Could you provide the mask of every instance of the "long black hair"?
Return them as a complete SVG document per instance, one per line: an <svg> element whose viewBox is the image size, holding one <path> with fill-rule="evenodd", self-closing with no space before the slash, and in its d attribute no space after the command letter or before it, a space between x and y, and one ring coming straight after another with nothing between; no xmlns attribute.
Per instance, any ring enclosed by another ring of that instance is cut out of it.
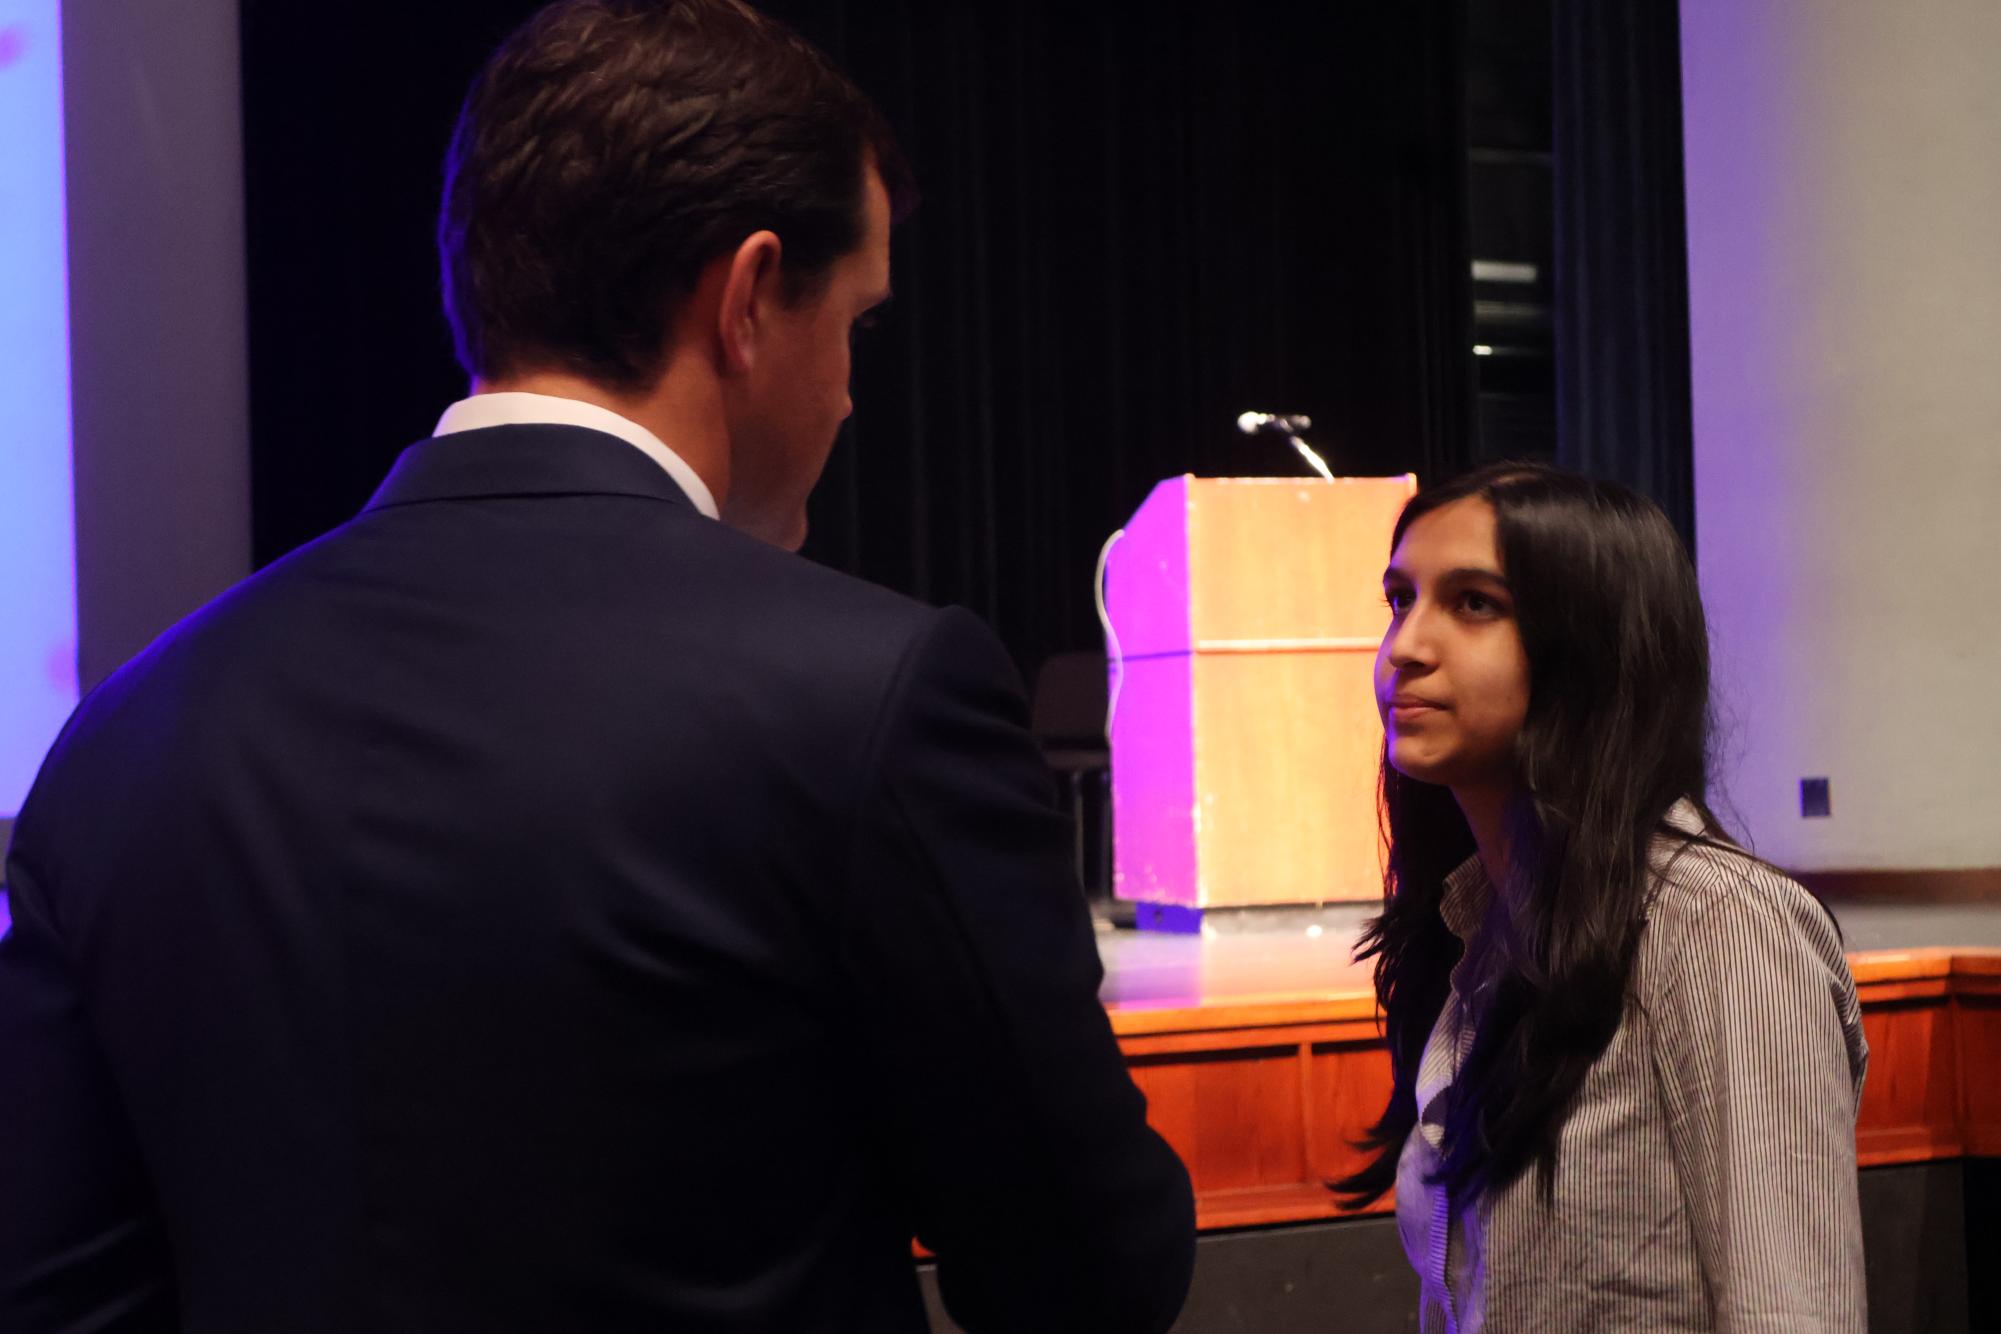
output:
<svg viewBox="0 0 2001 1334"><path fill-rule="evenodd" d="M1511 861L1501 891L1509 908L1503 972L1480 1016L1449 1104L1440 1177L1457 1203L1505 1187L1534 1166L1546 1200L1554 1190L1560 1128L1589 1069L1608 1045L1624 1013L1629 976L1655 883L1649 857L1656 838L1728 843L1706 800L1710 725L1708 642L1695 571L1679 535L1656 505L1625 488L1531 462L1484 466L1412 498L1395 526L1392 553L1414 520L1456 501L1480 497L1495 511L1497 546L1529 667L1530 699L1514 752L1517 793L1506 815ZM1448 996L1450 974L1463 949L1439 913L1444 878L1475 851L1473 837L1450 791L1406 777L1389 765L1387 747L1381 772L1382 809L1389 845L1383 910L1363 933L1358 955L1372 957L1394 1077L1390 1103L1361 1145L1375 1152L1367 1166L1333 1185L1356 1204L1373 1200L1394 1183L1398 1157L1417 1116L1415 1085L1423 1048ZM1665 817L1683 798L1692 801L1703 825L1699 835L1676 830Z"/></svg>

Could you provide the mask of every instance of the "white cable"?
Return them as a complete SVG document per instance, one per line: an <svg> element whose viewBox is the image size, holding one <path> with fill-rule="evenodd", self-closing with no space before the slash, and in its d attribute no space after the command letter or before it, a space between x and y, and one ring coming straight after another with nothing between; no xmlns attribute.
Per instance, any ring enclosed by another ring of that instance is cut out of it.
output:
<svg viewBox="0 0 2001 1334"><path fill-rule="evenodd" d="M1101 547L1094 576L1094 601L1096 610L1107 644L1107 663L1115 672L1108 690L1108 702L1104 730L1106 742L1110 744L1112 728L1123 680L1123 659L1118 637L1110 619L1105 598L1105 582L1109 555L1112 548L1124 535L1124 528L1119 528L1112 533Z"/></svg>

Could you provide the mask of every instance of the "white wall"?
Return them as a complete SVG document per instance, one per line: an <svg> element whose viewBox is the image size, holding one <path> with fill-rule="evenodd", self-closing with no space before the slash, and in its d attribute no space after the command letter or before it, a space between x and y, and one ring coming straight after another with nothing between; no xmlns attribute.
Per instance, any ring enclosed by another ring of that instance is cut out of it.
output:
<svg viewBox="0 0 2001 1334"><path fill-rule="evenodd" d="M1761 853L1796 869L2001 867L2001 64L2001 2L1970 0L1681 0L1698 548L1726 726L1722 785ZM1831 778L1833 818L1801 819L1797 783L1805 775Z"/></svg>
<svg viewBox="0 0 2001 1334"><path fill-rule="evenodd" d="M0 821L16 812L43 754L77 701L76 619L63 131L59 0L0 0Z"/></svg>
<svg viewBox="0 0 2001 1334"><path fill-rule="evenodd" d="M78 677L86 690L187 612L248 572L250 561L248 410L238 16L238 0L64 0L61 13L69 255L71 397L75 491ZM0 819L0 854L11 831Z"/></svg>
<svg viewBox="0 0 2001 1334"><path fill-rule="evenodd" d="M238 0L64 0L64 37L81 679L86 690L175 620L248 572L250 560L248 413L238 18Z"/></svg>

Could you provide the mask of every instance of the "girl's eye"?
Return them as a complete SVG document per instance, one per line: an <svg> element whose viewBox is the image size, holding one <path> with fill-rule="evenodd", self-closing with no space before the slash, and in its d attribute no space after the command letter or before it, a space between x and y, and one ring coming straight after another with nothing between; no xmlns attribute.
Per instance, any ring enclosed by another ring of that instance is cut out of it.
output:
<svg viewBox="0 0 2001 1334"><path fill-rule="evenodd" d="M1500 614L1504 610L1499 602L1486 594L1475 591L1468 591L1461 596L1461 606L1465 611L1478 616L1488 616Z"/></svg>
<svg viewBox="0 0 2001 1334"><path fill-rule="evenodd" d="M1407 609L1414 596L1407 590L1386 590L1384 600L1385 604L1395 614L1400 614Z"/></svg>

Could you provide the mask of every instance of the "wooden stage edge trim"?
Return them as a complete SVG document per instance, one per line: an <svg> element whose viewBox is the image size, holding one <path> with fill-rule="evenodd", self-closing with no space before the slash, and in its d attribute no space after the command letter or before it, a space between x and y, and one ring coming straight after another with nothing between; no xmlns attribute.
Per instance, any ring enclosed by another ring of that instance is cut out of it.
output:
<svg viewBox="0 0 2001 1334"><path fill-rule="evenodd" d="M1837 905L1848 903L1943 904L2001 904L2001 867L1954 869L1906 869L1797 871L1788 873L1825 902Z"/></svg>
<svg viewBox="0 0 2001 1334"><path fill-rule="evenodd" d="M1380 1112L1389 1091L1389 1067L1373 995L1353 990L1241 995L1163 1005L1113 1004L1107 1010L1135 1081L1148 1098L1150 1121L1183 1158L1194 1182L1199 1224L1204 1231L1320 1220L1390 1212L1388 1197L1365 1210L1344 1210L1324 1184L1362 1165L1353 1143ZM1857 1130L1858 1163L1875 1166L2001 1155L2001 949L1939 948L1851 954L1871 1058Z"/></svg>

